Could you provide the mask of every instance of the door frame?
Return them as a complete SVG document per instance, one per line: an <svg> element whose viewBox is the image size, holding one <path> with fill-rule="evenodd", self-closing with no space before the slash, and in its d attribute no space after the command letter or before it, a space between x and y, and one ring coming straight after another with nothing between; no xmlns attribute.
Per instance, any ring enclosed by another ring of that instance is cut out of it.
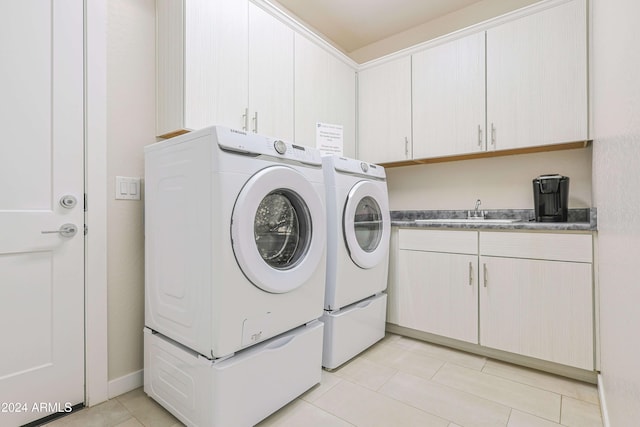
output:
<svg viewBox="0 0 640 427"><path fill-rule="evenodd" d="M84 0L84 24L85 44L84 51L85 77L84 130L85 158L85 192L88 196L85 217L88 231L85 238L85 406L92 406L108 400L108 346L107 323L107 126L106 81L107 65L107 0Z"/></svg>

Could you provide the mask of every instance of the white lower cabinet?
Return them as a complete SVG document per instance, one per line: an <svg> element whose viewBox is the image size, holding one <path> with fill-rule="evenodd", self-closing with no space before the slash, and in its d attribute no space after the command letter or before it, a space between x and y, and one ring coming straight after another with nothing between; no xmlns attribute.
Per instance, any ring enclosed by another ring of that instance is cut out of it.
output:
<svg viewBox="0 0 640 427"><path fill-rule="evenodd" d="M401 279L407 283L406 292L401 299L402 313L399 318L401 325L407 327L472 343L478 343L478 301L476 276L478 259L476 255L470 255L402 250L400 260Z"/></svg>
<svg viewBox="0 0 640 427"><path fill-rule="evenodd" d="M400 230L399 238L398 281L402 285L396 299L397 314L396 321L401 326L448 337L472 343L478 343L478 281L477 232Z"/></svg>
<svg viewBox="0 0 640 427"><path fill-rule="evenodd" d="M480 295L480 345L588 370L594 369L592 297L592 273L591 264L581 263L481 256L480 261L482 272Z"/></svg>
<svg viewBox="0 0 640 427"><path fill-rule="evenodd" d="M594 302L591 234L511 232L494 232L400 229L397 236L397 259L392 261L389 291L389 322L404 327L519 355L591 371L594 367Z"/></svg>
<svg viewBox="0 0 640 427"><path fill-rule="evenodd" d="M480 232L480 345L588 370L594 370L594 338L592 256L592 235L538 233Z"/></svg>

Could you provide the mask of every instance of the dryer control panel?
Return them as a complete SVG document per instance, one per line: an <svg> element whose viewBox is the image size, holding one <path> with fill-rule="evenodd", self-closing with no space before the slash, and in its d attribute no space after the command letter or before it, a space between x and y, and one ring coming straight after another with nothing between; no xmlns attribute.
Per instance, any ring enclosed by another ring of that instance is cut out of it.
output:
<svg viewBox="0 0 640 427"><path fill-rule="evenodd" d="M278 158L294 160L302 163L319 166L322 164L321 153L315 148L298 145L280 139L268 137L257 134L220 126L216 126L213 128L219 146L223 149L247 154L258 155L266 155Z"/></svg>
<svg viewBox="0 0 640 427"><path fill-rule="evenodd" d="M375 178L383 180L386 179L386 175L384 167L374 164L368 163L355 159L347 158L336 155L332 155L333 166L336 171L346 173L363 176L370 178Z"/></svg>

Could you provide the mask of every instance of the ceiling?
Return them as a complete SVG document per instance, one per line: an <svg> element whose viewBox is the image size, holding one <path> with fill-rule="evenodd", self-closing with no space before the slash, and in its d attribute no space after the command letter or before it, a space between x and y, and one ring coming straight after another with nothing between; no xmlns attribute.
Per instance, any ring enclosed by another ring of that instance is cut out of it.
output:
<svg viewBox="0 0 640 427"><path fill-rule="evenodd" d="M307 24L322 34L344 51L348 53L416 26L469 6L483 0L277 0L277 2Z"/></svg>

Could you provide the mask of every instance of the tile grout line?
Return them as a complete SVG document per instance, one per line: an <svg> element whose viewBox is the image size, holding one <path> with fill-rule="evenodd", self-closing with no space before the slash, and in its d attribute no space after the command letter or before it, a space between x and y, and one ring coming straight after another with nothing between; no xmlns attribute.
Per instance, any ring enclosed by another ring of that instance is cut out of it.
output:
<svg viewBox="0 0 640 427"><path fill-rule="evenodd" d="M488 398L484 396L480 396L469 391L457 388L447 384L443 384L432 380L433 377L429 378L425 378L405 371L399 371L398 373L415 377L422 381L426 381L443 388L456 392L465 394L469 396L489 402L509 409L511 415L511 411L515 408ZM386 394L380 393L381 395L414 408L433 416L443 419L449 422L458 425L455 421L445 418L441 415L429 412L410 403ZM442 367L446 363L443 363ZM471 367L466 369L472 369Z"/></svg>
<svg viewBox="0 0 640 427"><path fill-rule="evenodd" d="M332 389L342 381L344 380L344 378L340 376L333 373L333 371L325 371L336 377L338 380L336 383L330 386L316 397L313 401L317 400L323 396L329 391ZM300 396L297 397L297 399L303 400L308 403L313 403L303 398L303 396L311 391L311 388L310 388ZM322 385L322 379L316 386L321 387Z"/></svg>
<svg viewBox="0 0 640 427"><path fill-rule="evenodd" d="M433 380L434 378L448 362L447 361L443 361L443 362L440 366L429 379L429 380Z"/></svg>
<svg viewBox="0 0 640 427"><path fill-rule="evenodd" d="M520 408L515 408L510 404L504 403L485 395L481 395L466 389L453 386L448 384L444 384L435 380L434 381L435 383L463 392L467 393L472 395L504 406L513 409L535 416L539 418L560 424L560 413L558 413L558 421L554 421L553 419L546 418L538 414L532 413L528 410ZM505 381L511 382L523 386L528 387L547 393L560 397L559 411L561 407L563 395L556 392L543 389L526 384L521 383L507 378L504 378L463 366L462 369L468 369L473 372L480 373ZM453 363L446 362L458 367L460 366Z"/></svg>
<svg viewBox="0 0 640 427"><path fill-rule="evenodd" d="M506 422L505 427L509 427L509 422L510 424L511 417L513 413L514 408L513 407L509 407L510 409L509 413L509 417L507 419L507 424Z"/></svg>
<svg viewBox="0 0 640 427"><path fill-rule="evenodd" d="M556 391L547 389L540 386L531 384L518 380L506 376L484 371L483 367L482 373L498 378L507 380L515 382L524 385L539 389L539 390L546 391L564 396L593 405L599 405L581 398L574 396L569 395ZM581 384L589 385L591 383L581 382L577 380L571 380L576 381ZM521 368L517 365L512 365L517 368ZM598 390L596 385L596 387L596 393ZM560 377L561 380L565 378ZM490 360L495 360L494 358ZM548 375L553 375L552 373Z"/></svg>

